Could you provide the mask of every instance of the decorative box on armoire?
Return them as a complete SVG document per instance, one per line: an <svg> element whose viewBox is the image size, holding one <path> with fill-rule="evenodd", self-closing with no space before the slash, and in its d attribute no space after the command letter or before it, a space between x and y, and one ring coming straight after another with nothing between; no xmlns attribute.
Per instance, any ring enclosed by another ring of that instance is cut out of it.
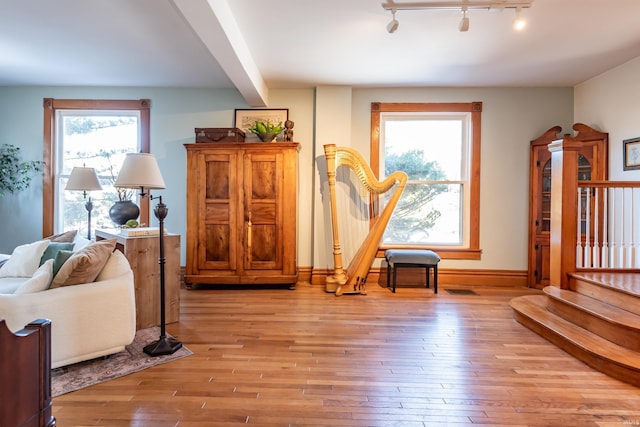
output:
<svg viewBox="0 0 640 427"><path fill-rule="evenodd" d="M288 284L293 288L298 278L297 255L297 168L299 144L291 142L271 143L204 143L184 144L187 151L187 215L185 284L189 289L195 284L223 284L227 285L260 284Z"/></svg>

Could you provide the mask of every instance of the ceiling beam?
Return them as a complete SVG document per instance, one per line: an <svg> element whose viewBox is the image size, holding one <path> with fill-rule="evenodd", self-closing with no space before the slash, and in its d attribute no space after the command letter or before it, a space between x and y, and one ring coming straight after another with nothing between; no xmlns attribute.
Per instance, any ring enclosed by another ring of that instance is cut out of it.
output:
<svg viewBox="0 0 640 427"><path fill-rule="evenodd" d="M183 16L207 49L216 60L250 106L255 107L266 107L268 102L268 89L241 33L226 0L171 0L177 9Z"/></svg>

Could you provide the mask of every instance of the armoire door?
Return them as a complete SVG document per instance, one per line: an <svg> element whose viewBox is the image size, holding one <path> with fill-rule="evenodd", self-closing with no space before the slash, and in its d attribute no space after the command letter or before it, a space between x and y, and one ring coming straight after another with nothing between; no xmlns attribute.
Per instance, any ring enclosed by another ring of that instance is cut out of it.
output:
<svg viewBox="0 0 640 427"><path fill-rule="evenodd" d="M251 150L244 155L244 203L243 212L245 227L244 270L282 270L282 226L283 222L281 204L283 179L282 160L282 153L274 152L262 154Z"/></svg>

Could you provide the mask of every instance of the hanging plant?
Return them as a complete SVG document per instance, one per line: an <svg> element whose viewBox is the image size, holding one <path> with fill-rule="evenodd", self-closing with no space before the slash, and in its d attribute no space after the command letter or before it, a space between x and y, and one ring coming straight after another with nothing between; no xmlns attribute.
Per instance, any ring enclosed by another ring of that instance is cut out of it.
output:
<svg viewBox="0 0 640 427"><path fill-rule="evenodd" d="M0 198L8 194L12 194L26 189L30 184L32 177L38 172L42 171L43 162L34 160L26 161L21 161L20 156L20 148L9 144L4 144L0 146Z"/></svg>

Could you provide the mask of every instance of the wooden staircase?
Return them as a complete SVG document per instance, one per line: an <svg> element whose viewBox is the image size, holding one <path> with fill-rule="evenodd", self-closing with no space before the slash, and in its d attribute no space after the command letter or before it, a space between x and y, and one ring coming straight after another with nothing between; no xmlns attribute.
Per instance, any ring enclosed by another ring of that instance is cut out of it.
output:
<svg viewBox="0 0 640 427"><path fill-rule="evenodd" d="M640 386L640 275L631 273L571 273L569 277L569 289L565 290L555 286L545 287L543 295L524 296L513 299L511 303L516 320L570 354L593 368L613 377L636 386Z"/></svg>

